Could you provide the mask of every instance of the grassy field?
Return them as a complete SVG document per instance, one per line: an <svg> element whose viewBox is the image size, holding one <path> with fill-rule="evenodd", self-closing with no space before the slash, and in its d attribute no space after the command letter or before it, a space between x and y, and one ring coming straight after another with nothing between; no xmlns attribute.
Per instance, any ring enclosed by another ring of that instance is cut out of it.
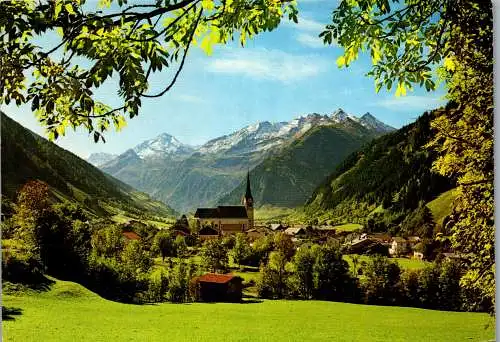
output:
<svg viewBox="0 0 500 342"><path fill-rule="evenodd" d="M339 225L333 227L331 227L337 231L353 231L364 228L363 227L363 225L354 223L349 223L345 224Z"/></svg>
<svg viewBox="0 0 500 342"><path fill-rule="evenodd" d="M114 222L119 223L119 224L128 222L132 220L135 220L140 221L146 224L154 226L161 229L164 228L171 227L175 220L173 219L168 223L159 221L151 220L153 219L147 220L142 220L134 218L128 216L124 213L122 212L111 217L111 218Z"/></svg>
<svg viewBox="0 0 500 342"><path fill-rule="evenodd" d="M5 341L197 341L310 341L314 340L331 341L486 341L494 338L493 320L485 314L445 312L407 308L370 306L318 301L266 301L248 304L183 304L129 305L106 301L79 285L69 282L57 281L49 291L34 295L3 296L3 305L18 312L3 321L3 337Z"/></svg>
<svg viewBox="0 0 500 342"><path fill-rule="evenodd" d="M254 214L255 221L260 222L265 222L270 220L273 221L273 220L278 221L286 218L293 213L294 213L294 209L281 207L267 206L261 206L263 207L256 208Z"/></svg>
<svg viewBox="0 0 500 342"><path fill-rule="evenodd" d="M452 212L453 202L457 196L455 188L443 193L435 199L426 205L432 213L434 220L438 225L442 225L443 219Z"/></svg>
<svg viewBox="0 0 500 342"><path fill-rule="evenodd" d="M429 262L415 259L401 258L390 258L390 261L397 262L399 265L401 269L419 269L424 268L427 264L428 266ZM353 267L352 259L352 255L344 255L344 259L348 262L351 268ZM365 261L366 262L370 260L370 256L364 255L359 255L359 262Z"/></svg>

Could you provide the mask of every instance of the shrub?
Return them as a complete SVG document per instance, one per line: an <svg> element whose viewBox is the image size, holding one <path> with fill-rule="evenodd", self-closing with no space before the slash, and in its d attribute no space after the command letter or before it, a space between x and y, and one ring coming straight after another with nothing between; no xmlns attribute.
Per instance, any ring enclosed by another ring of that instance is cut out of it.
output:
<svg viewBox="0 0 500 342"><path fill-rule="evenodd" d="M363 275L361 283L362 288L364 291L365 302L370 304L389 305L395 305L399 303L400 299L400 289L399 284L401 272L399 266L395 263L391 262L388 258L380 256L376 256L367 263L363 268Z"/></svg>
<svg viewBox="0 0 500 342"><path fill-rule="evenodd" d="M28 253L8 252L2 250L2 280L30 285L35 285L41 282L45 279L42 272L42 266L38 259Z"/></svg>
<svg viewBox="0 0 500 342"><path fill-rule="evenodd" d="M144 296L147 301L154 302L162 302L168 299L166 295L168 291L169 280L168 273L163 269L159 269L154 271L149 275L148 284L148 288Z"/></svg>
<svg viewBox="0 0 500 342"><path fill-rule="evenodd" d="M231 250L231 254L235 263L239 265L246 264L248 260L252 253L252 250L248 241L245 234L240 233L236 235L235 242L233 249Z"/></svg>
<svg viewBox="0 0 500 342"><path fill-rule="evenodd" d="M215 239L213 240L207 240L202 247L200 253L204 267L212 272L224 272L229 268L228 252L227 247L221 239Z"/></svg>
<svg viewBox="0 0 500 342"><path fill-rule="evenodd" d="M92 290L104 297L108 299L126 302L133 302L137 294L146 290L148 285L144 278L134 273L130 268L113 258L99 256L95 253L92 253L89 259L88 279L88 283Z"/></svg>
<svg viewBox="0 0 500 342"><path fill-rule="evenodd" d="M198 271L194 265L190 263L186 265L183 261L181 261L169 271L168 278L168 290L166 294L168 300L172 302L180 303L185 302L195 301L196 299L192 290L191 284L193 278L197 275Z"/></svg>

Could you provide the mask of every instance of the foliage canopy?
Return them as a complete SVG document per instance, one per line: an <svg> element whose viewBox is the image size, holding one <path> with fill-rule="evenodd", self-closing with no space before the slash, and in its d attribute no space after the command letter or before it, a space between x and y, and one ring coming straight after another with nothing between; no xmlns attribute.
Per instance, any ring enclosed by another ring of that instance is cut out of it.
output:
<svg viewBox="0 0 500 342"><path fill-rule="evenodd" d="M225 44L237 38L241 45L260 32L272 30L278 26L284 15L297 23L297 12L294 1L282 0L155 0L143 1L138 4L128 4L127 0L100 0L98 9L92 7L83 0L59 0L53 1L14 0L0 2L0 75L0 104L14 102L18 105L30 102L41 124L46 128L50 140L64 134L67 127L83 127L92 133L95 141L104 140L103 133L113 125L118 130L126 124L126 117L132 118L138 115L143 99L160 97L171 89L183 68L190 46L197 45L209 55L216 44ZM112 78L118 81L117 93L122 104L115 108L96 99L100 88ZM170 81L161 89L150 89L150 79L153 74L171 68L175 69ZM37 38L51 36L58 35L58 43L51 47L38 45Z"/></svg>

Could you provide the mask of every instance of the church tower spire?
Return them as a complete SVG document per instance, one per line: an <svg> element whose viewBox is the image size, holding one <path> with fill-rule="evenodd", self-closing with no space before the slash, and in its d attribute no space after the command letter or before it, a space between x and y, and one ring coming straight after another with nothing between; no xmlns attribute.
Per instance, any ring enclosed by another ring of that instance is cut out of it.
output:
<svg viewBox="0 0 500 342"><path fill-rule="evenodd" d="M247 174L247 183L246 188L245 199L246 201L251 200L253 205L253 198L251 193L251 189L250 180L249 171Z"/></svg>
<svg viewBox="0 0 500 342"><path fill-rule="evenodd" d="M253 197L251 193L251 189L249 171L247 174L247 180L246 191L245 195L243 199L243 203L246 209L249 222L248 223L248 229L253 229L254 223L254 214L253 201Z"/></svg>

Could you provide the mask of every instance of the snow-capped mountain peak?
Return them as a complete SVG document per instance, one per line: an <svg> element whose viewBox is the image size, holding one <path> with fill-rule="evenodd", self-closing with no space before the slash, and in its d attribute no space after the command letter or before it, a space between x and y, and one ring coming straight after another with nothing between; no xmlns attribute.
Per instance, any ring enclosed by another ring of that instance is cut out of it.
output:
<svg viewBox="0 0 500 342"><path fill-rule="evenodd" d="M359 121L359 118L351 114L346 113L342 108L339 108L333 112L330 117L331 117L332 120L337 123L342 123L349 119L354 121L357 122Z"/></svg>
<svg viewBox="0 0 500 342"><path fill-rule="evenodd" d="M384 123L376 118L368 112L367 111L359 120L360 124L369 129L372 129L378 132L389 132L395 130L395 128Z"/></svg>
<svg viewBox="0 0 500 342"><path fill-rule="evenodd" d="M175 156L173 155L183 156L187 155L193 152L193 148L190 146L182 143L174 137L166 133L162 133L162 134L152 139L147 140L142 143L138 145L133 149L136 154L142 159L149 158L159 158L167 156Z"/></svg>

